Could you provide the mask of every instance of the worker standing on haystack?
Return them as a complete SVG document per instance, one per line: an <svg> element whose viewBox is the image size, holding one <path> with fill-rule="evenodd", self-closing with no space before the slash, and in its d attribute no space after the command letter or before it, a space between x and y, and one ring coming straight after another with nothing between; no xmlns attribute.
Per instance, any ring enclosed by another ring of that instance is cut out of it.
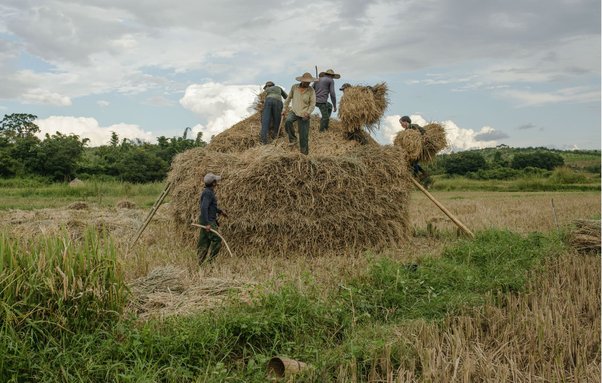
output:
<svg viewBox="0 0 602 383"><path fill-rule="evenodd" d="M320 111L321 117L319 131L322 132L328 130L330 117L332 112L336 112L336 97L334 79L339 79L341 74L337 74L331 69L328 70L319 74L319 80L313 84L316 95L316 105ZM328 98L329 94L332 104L328 102Z"/></svg>
<svg viewBox="0 0 602 383"><path fill-rule="evenodd" d="M271 125L273 130L272 135L271 133L272 138L276 138L280 128L280 119L283 108L283 102L282 100L288 97L285 91L280 87L275 85L272 81L268 81L263 88L265 95L265 100L262 112L260 139L262 144L267 144L270 128Z"/></svg>
<svg viewBox="0 0 602 383"><path fill-rule="evenodd" d="M312 77L310 73L306 72L301 76L295 79L301 83L292 86L284 105L285 111L292 103L292 105L285 122L285 127L289 140L289 145L294 146L297 141L293 126L294 121L298 121L299 133L299 144L301 153L307 155L309 151L309 136L310 116L316 105L316 95L314 90L309 84L319 80Z"/></svg>
<svg viewBox="0 0 602 383"><path fill-rule="evenodd" d="M421 166L417 160L411 162L412 172L414 177L418 177L421 182L424 186L428 188L432 182L428 174ZM425 135L425 129L417 124L412 124L411 120L409 116L402 116L399 121L403 128L407 130L409 129L418 131L421 135Z"/></svg>
<svg viewBox="0 0 602 383"><path fill-rule="evenodd" d="M215 189L217 182L221 180L221 177L209 172L204 177L205 188L201 194L200 201L200 216L199 220L201 227L197 248L199 264L213 260L217 255L221 247L221 238L210 230L217 230L219 225L218 220L218 214L227 217L226 212L218 207L217 200L215 193ZM209 259L206 257L210 253Z"/></svg>

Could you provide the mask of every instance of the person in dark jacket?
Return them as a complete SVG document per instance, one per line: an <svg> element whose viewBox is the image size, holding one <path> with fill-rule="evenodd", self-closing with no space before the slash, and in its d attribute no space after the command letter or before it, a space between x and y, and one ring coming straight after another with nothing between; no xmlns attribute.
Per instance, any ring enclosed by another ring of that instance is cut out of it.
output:
<svg viewBox="0 0 602 383"><path fill-rule="evenodd" d="M200 198L200 215L199 220L201 227L197 248L199 264L213 260L217 255L221 247L221 238L211 230L217 230L218 226L218 214L227 217L226 212L218 207L217 199L215 193L215 189L217 182L221 180L221 177L209 172L204 178L205 187Z"/></svg>
<svg viewBox="0 0 602 383"><path fill-rule="evenodd" d="M268 81L264 86L265 99L261 119L261 126L260 139L262 144L267 144L270 136L275 139L279 131L280 125L280 119L283 108L283 102L282 100L288 97L287 93L280 87L275 85L272 81ZM272 126L272 131L270 135L270 126Z"/></svg>

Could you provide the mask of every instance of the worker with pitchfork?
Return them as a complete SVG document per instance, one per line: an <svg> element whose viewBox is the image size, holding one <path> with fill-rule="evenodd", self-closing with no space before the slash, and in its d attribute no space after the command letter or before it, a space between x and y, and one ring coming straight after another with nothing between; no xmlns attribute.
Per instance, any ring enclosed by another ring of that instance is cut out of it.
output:
<svg viewBox="0 0 602 383"><path fill-rule="evenodd" d="M219 225L218 220L218 214L227 217L226 212L218 207L217 200L215 193L215 188L222 177L209 172L204 177L205 188L201 194L200 201L200 209L199 220L201 228L197 246L197 251L199 264L213 260L217 255L221 247L221 237L211 230L217 231Z"/></svg>

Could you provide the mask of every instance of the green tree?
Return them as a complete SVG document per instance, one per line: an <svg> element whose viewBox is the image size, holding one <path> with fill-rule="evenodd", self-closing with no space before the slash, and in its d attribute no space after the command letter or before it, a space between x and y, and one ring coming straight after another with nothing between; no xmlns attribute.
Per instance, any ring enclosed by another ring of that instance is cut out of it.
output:
<svg viewBox="0 0 602 383"><path fill-rule="evenodd" d="M446 174L453 175L464 175L470 172L475 172L481 169L487 169L487 164L485 158L479 152L473 151L467 151L450 155L444 160L443 164Z"/></svg>
<svg viewBox="0 0 602 383"><path fill-rule="evenodd" d="M22 138L34 135L40 131L39 127L34 122L37 118L37 116L30 114L22 114L17 113L6 115L0 122L0 134L6 137L10 140L14 140L17 138Z"/></svg>
<svg viewBox="0 0 602 383"><path fill-rule="evenodd" d="M125 181L140 183L157 181L161 180L166 176L168 168L168 163L143 146L141 147L134 147L124 153L119 159L116 165L120 178Z"/></svg>
<svg viewBox="0 0 602 383"><path fill-rule="evenodd" d="M539 168L541 169L552 170L557 167L564 165L564 158L559 154L547 151L543 151L539 150L539 151L528 153L518 153L514 155L511 163L511 167L517 169L523 169L529 167Z"/></svg>
<svg viewBox="0 0 602 383"><path fill-rule="evenodd" d="M35 134L41 130L34 122L38 117L31 114L10 114L5 116L0 122L0 138L2 141L2 157L6 159L2 161L8 168L0 173L20 176L24 176L32 173L36 164L40 141Z"/></svg>
<svg viewBox="0 0 602 383"><path fill-rule="evenodd" d="M86 138L80 140L79 136L71 134L67 135L58 132L51 136L46 133L45 138L41 143L38 153L38 162L36 172L41 175L52 178L53 180L68 181L74 177L78 162L81 158L83 154L85 146L89 140Z"/></svg>

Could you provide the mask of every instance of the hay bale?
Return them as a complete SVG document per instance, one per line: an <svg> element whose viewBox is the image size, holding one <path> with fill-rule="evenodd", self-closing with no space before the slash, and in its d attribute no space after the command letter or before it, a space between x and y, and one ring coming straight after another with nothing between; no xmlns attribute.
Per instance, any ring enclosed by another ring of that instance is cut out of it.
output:
<svg viewBox="0 0 602 383"><path fill-rule="evenodd" d="M423 134L413 129L400 130L395 137L393 144L403 150L408 161L430 162L434 159L437 153L444 149L447 145L445 130L441 124L431 122L423 127L425 131Z"/></svg>
<svg viewBox="0 0 602 383"><path fill-rule="evenodd" d="M418 131L412 129L403 130L398 132L394 140L393 145L402 149L408 161L415 161L419 159L422 153L423 149L423 139L422 134Z"/></svg>
<svg viewBox="0 0 602 383"><path fill-rule="evenodd" d="M424 126L425 132L423 136L423 146L421 155L419 159L422 162L429 162L435 158L436 154L447 147L447 143L445 131L444 127L438 123L432 122Z"/></svg>
<svg viewBox="0 0 602 383"><path fill-rule="evenodd" d="M85 210L89 209L89 205L85 202L77 201L79 202L74 202L70 204L67 208L71 210Z"/></svg>
<svg viewBox="0 0 602 383"><path fill-rule="evenodd" d="M69 182L69 187L79 187L84 185L84 182L77 178L76 178Z"/></svg>
<svg viewBox="0 0 602 383"><path fill-rule="evenodd" d="M573 223L574 227L570 232L568 237L570 245L580 253L588 253L601 254L601 220L575 220Z"/></svg>
<svg viewBox="0 0 602 383"><path fill-rule="evenodd" d="M126 200L120 200L122 201L118 201L116 205L117 208L126 209L134 209L136 208L136 204L133 202Z"/></svg>
<svg viewBox="0 0 602 383"><path fill-rule="evenodd" d="M318 154L306 156L284 147L270 145L258 147L239 154L227 154L196 148L181 154L174 159L169 179L174 185L172 192L172 218L178 233L192 245L199 231L189 225L198 220L198 199L203 187L201 180L203 175L210 171L224 176L218 190L219 204L230 212L228 219L222 220L220 229L236 254L255 253L278 255L291 254L304 254L313 255L336 252L351 252L400 246L406 240L409 231L408 202L410 189L408 164L400 164L398 148L356 144L341 154Z"/></svg>
<svg viewBox="0 0 602 383"><path fill-rule="evenodd" d="M356 131L364 128L370 132L376 130L379 126L380 122L389 103L388 98L388 88L386 83L381 83L374 86L354 86L346 89L341 99L338 115L344 127L350 132Z"/></svg>

